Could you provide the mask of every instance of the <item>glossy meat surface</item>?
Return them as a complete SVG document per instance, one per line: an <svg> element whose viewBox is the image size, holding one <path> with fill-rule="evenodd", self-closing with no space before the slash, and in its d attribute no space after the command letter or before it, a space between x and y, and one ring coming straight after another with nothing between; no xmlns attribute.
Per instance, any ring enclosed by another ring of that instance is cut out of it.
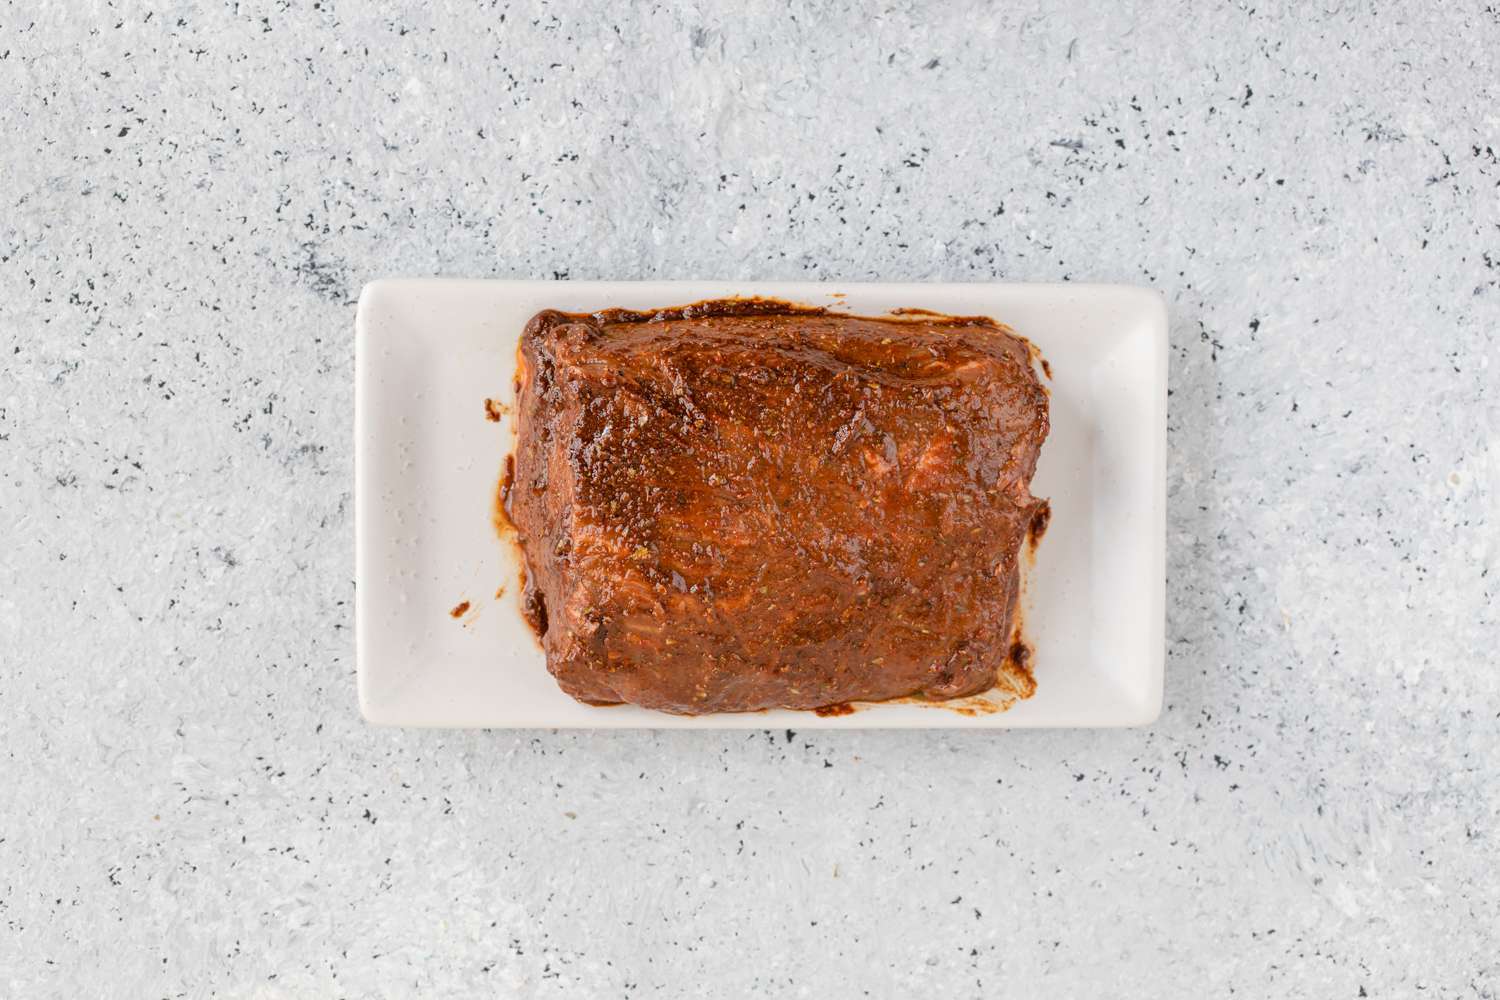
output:
<svg viewBox="0 0 1500 1000"><path fill-rule="evenodd" d="M1048 403L1025 342L985 320L869 319L805 312L763 303L708 303L657 314L539 314L526 326L521 345L518 448L507 506L525 552L529 617L542 636L549 669L567 694L590 703L629 702L678 714L810 707L911 695L950 699L1000 686L1024 697L1035 687L1025 667L1009 659L1021 547L1046 506L1027 490L1048 426Z"/></svg>

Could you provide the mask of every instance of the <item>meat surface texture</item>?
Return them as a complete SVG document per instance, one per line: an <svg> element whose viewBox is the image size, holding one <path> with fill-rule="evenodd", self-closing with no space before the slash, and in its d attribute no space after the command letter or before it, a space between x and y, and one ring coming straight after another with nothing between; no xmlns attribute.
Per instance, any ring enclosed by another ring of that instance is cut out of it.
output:
<svg viewBox="0 0 1500 1000"><path fill-rule="evenodd" d="M824 706L913 695L947 700L1000 687L1023 698L1035 688L1024 660L1010 655L1022 546L1047 507L1027 489L1048 429L1048 396L1034 372L1031 345L988 319L858 318L751 300L707 303L657 313L537 314L523 332L518 380L518 444L506 506L525 553L527 614L542 638L549 669L565 692L589 704L625 702L681 714Z"/></svg>

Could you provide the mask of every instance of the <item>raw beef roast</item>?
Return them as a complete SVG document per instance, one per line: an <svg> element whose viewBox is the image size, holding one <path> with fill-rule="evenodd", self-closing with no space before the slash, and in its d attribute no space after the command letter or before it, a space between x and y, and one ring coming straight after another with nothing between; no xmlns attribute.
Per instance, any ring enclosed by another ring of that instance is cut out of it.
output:
<svg viewBox="0 0 1500 1000"><path fill-rule="evenodd" d="M626 702L686 715L783 707L805 709L909 695L951 699L1000 686L1023 697L1035 688L1023 658L1010 657L1021 547L1047 507L1027 490L1048 428L1048 396L1034 373L1030 345L989 320L938 317L856 318L760 300L705 303L656 313L538 314L524 330L518 379L518 448L506 505L525 552L527 615L542 637L549 668L565 692L589 704Z"/></svg>

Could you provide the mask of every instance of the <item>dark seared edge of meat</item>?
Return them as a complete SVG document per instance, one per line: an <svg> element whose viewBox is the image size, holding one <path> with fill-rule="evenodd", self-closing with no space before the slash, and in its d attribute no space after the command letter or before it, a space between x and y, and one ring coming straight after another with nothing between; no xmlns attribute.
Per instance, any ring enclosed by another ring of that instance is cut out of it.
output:
<svg viewBox="0 0 1500 1000"><path fill-rule="evenodd" d="M756 299L711 303L655 312L539 313L521 339L518 448L508 506L527 560L526 604L545 647L549 669L567 693L589 703L628 702L676 713L815 707L917 694L952 699L1000 685L1023 697L1035 688L1027 668L1008 659L1022 546L1043 505L1027 490L1048 426L1048 402L1026 341L982 318L861 319Z"/></svg>

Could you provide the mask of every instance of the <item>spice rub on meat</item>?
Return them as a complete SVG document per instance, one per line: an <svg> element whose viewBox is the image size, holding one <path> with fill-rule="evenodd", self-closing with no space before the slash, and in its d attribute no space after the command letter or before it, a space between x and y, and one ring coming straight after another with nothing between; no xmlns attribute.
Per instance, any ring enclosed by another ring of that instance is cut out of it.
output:
<svg viewBox="0 0 1500 1000"><path fill-rule="evenodd" d="M1034 373L1030 345L984 318L855 318L766 300L730 300L656 312L539 313L521 338L517 453L506 505L525 554L527 615L543 639L549 671L571 697L596 704L625 702L682 714L815 707L912 695L943 699L971 695L998 685L1024 698L1035 688L1027 666L1008 658L1023 543L1047 505L1027 489L1048 429L1048 396Z"/></svg>

